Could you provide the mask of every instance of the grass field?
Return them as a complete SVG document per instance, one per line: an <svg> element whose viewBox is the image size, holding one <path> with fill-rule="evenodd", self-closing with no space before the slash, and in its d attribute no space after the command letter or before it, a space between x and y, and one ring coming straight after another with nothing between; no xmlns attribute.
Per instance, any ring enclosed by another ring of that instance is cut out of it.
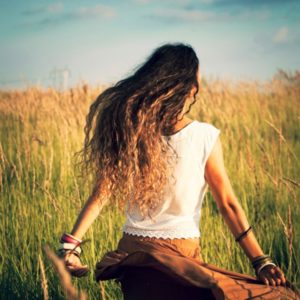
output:
<svg viewBox="0 0 300 300"><path fill-rule="evenodd" d="M83 127L89 106L103 88L84 85L64 92L31 88L24 91L0 91L0 232L0 299L43 299L41 268L44 264L50 299L64 299L63 290L59 280L43 250L44 245L48 244L54 250L63 231L70 231L83 204L89 195L91 187L88 179L82 179L74 165L73 153L81 148L83 141ZM272 256L292 282L300 286L300 203L300 78L282 72L278 78L268 82L231 82L215 80L204 81L198 99L188 116L211 123L220 128L226 167L236 194L240 201L264 251ZM201 224L203 258L208 262L232 270L254 274L250 263L236 243L224 223L209 192L204 202ZM93 269L96 262L107 251L114 249L121 234L124 217L118 209L106 206L85 237L92 241L84 246L83 260ZM122 299L119 287L113 282L103 282L101 286L95 281L92 272L88 278L73 279L74 286L85 291L90 299L102 298L107 299Z"/></svg>

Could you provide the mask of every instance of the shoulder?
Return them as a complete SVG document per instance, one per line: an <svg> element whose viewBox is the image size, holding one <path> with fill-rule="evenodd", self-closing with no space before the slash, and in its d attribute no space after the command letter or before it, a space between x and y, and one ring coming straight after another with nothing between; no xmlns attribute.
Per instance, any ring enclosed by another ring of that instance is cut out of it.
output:
<svg viewBox="0 0 300 300"><path fill-rule="evenodd" d="M193 136L193 138L198 146L204 154L204 158L203 162L205 163L213 149L218 143L218 138L220 133L220 129L213 125L214 124L204 122L196 121L195 128Z"/></svg>
<svg viewBox="0 0 300 300"><path fill-rule="evenodd" d="M214 125L210 123L203 122L197 121L199 120L194 120L196 130L201 133L205 135L210 134L219 134L221 130Z"/></svg>

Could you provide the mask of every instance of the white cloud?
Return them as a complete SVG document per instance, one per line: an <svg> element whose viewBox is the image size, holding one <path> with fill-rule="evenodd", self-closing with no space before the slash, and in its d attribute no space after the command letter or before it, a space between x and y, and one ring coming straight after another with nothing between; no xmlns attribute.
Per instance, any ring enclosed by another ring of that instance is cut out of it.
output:
<svg viewBox="0 0 300 300"><path fill-rule="evenodd" d="M284 43L288 41L289 37L289 32L288 27L284 26L282 27L277 31L273 37L273 42L278 43Z"/></svg>

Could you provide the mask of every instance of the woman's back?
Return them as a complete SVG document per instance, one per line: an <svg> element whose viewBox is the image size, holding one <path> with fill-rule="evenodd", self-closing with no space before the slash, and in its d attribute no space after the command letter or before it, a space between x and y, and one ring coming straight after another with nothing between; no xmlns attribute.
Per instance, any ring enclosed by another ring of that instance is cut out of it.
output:
<svg viewBox="0 0 300 300"><path fill-rule="evenodd" d="M220 130L210 124L201 122L194 120L179 131L172 135L164 137L176 152L179 157L173 171L173 178L170 178L170 183L165 189L165 196L152 215L152 219L148 218L143 219L137 206L132 212L127 211L126 214L127 219L123 227L123 231L130 234L154 237L171 238L191 238L200 236L199 225L202 202L207 188L207 184L204 177L205 167L206 162L220 132Z"/></svg>

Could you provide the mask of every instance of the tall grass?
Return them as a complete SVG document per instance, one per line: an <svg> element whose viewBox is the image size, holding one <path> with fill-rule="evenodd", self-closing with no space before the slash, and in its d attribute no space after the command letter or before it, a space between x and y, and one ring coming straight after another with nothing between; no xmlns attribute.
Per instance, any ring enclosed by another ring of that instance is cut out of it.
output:
<svg viewBox="0 0 300 300"><path fill-rule="evenodd" d="M0 298L7 299L64 299L64 291L54 270L42 248L48 243L53 250L57 247L59 238L63 231L70 231L81 208L91 190L89 178L82 179L74 167L73 154L81 148L83 141L83 127L89 106L103 88L84 85L64 92L31 88L24 91L0 92L0 227L1 231L0 250ZM265 252L270 254L282 268L290 280L300 286L300 255L299 251L300 231L299 179L300 169L300 79L282 76L266 83L256 82L229 82L216 80L204 81L198 100L188 115L192 118L211 123L220 128L226 167L234 189ZM231 270L254 274L249 261L235 242L220 215L209 192L204 202L200 227L202 235L202 256L206 261ZM118 209L106 206L84 238L91 238L91 243L84 245L83 259L92 269L104 253L115 248L125 219ZM85 290L89 298L122 299L120 288L114 281L103 282L100 287L91 273L87 278L73 279L73 284L80 290Z"/></svg>

